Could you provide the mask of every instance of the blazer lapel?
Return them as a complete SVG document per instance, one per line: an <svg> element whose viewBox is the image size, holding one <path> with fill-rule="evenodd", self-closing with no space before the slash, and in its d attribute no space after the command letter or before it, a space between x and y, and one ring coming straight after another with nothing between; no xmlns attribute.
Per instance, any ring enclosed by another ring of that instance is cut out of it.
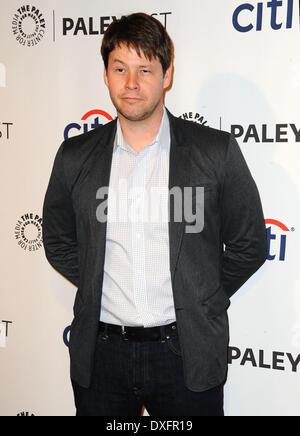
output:
<svg viewBox="0 0 300 436"><path fill-rule="evenodd" d="M178 123L176 118L168 111L167 112L169 117L170 125L171 143L170 148L169 171L169 192L175 186L179 187L182 197L181 221L177 223L174 219L174 206L173 195L169 204L169 234L170 256L170 265L171 279L173 279L179 253L184 229L183 198L184 187L189 186L190 180L190 168L189 164L190 154L190 149L187 138L182 134L182 130L178 128Z"/></svg>
<svg viewBox="0 0 300 436"><path fill-rule="evenodd" d="M90 254L95 266L94 285L94 289L97 290L102 280L105 254L106 238L107 220L99 221L96 216L97 208L107 197L102 200L97 199L96 196L97 191L102 187L109 187L110 176L112 160L114 140L116 132L117 121L115 120L105 127L107 130L102 134L97 147L90 174L90 194L89 192L90 200L89 217L91 226L91 230L94 240Z"/></svg>

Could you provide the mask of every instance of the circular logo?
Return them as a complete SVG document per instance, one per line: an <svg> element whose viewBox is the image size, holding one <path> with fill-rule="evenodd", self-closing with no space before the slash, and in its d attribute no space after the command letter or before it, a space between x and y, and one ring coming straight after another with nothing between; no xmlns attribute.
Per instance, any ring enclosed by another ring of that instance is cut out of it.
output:
<svg viewBox="0 0 300 436"><path fill-rule="evenodd" d="M202 125L207 125L207 121L204 117L204 116L199 113L195 113L190 111L191 112L186 112L179 116L179 118L195 122Z"/></svg>
<svg viewBox="0 0 300 436"><path fill-rule="evenodd" d="M31 412L21 412L16 415L18 416L24 416L29 417L30 416L34 416L36 415L29 413Z"/></svg>
<svg viewBox="0 0 300 436"><path fill-rule="evenodd" d="M42 239L42 219L39 215L31 213L23 215L16 224L15 229L15 237L19 246L25 251L32 252L39 250L43 246Z"/></svg>
<svg viewBox="0 0 300 436"><path fill-rule="evenodd" d="M42 14L40 10L34 6L27 5L19 8L14 15L12 22L12 29L13 33L20 45L30 47L35 46L41 41L45 34L46 28L46 24Z"/></svg>

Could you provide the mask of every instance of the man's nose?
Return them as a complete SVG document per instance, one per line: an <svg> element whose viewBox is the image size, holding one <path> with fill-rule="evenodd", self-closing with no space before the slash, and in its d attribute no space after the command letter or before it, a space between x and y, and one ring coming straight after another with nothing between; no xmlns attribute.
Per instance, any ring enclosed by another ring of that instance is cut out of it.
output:
<svg viewBox="0 0 300 436"><path fill-rule="evenodd" d="M128 72L126 83L126 88L129 89L137 89L138 87L138 78L136 73L134 72Z"/></svg>

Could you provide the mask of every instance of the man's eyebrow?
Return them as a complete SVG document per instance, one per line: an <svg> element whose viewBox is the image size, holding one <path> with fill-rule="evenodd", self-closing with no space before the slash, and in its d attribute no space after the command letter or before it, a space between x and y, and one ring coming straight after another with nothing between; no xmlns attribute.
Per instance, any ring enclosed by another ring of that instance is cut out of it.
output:
<svg viewBox="0 0 300 436"><path fill-rule="evenodd" d="M113 64L116 63L120 63L125 66L126 66L126 63L119 59L115 58L114 60L113 58ZM151 65L149 64L145 64L147 65L138 65L138 67L143 68L149 68L147 69L151 68Z"/></svg>
<svg viewBox="0 0 300 436"><path fill-rule="evenodd" d="M119 59L115 59L114 58L113 63L120 63L124 65L126 65L124 62Z"/></svg>

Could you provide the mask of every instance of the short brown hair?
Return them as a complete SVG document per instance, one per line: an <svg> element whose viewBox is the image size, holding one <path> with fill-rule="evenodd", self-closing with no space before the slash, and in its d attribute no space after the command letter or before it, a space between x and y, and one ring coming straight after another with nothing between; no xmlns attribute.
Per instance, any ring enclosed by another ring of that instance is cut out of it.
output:
<svg viewBox="0 0 300 436"><path fill-rule="evenodd" d="M128 48L130 47L135 49L139 56L142 50L145 57L151 61L152 58L158 58L162 66L164 75L172 61L173 49L172 42L167 32L162 24L156 19L151 16L144 13L135 13L130 15L121 17L119 20L113 21L107 29L104 35L101 48L101 53L106 69L108 66L109 54L118 46L122 44L126 44Z"/></svg>

